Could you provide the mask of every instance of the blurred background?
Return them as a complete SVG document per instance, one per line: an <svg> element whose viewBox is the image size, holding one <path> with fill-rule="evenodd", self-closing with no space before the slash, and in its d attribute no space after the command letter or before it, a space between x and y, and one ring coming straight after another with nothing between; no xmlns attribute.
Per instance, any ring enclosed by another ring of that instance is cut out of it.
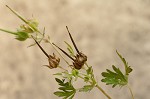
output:
<svg viewBox="0 0 150 99"><path fill-rule="evenodd" d="M117 87L112 89L111 86L105 86L105 84L100 81L102 77L101 72L106 70L106 68L111 69L111 65L115 65L123 70L124 70L123 64L118 57L115 51L117 49L133 68L133 71L130 75L129 83L132 89L136 99L149 99L150 97L150 29L150 0L0 0L0 28L12 30L16 30L22 22L4 6L7 5L14 9L18 12L23 16L28 19L32 18L32 16L38 20L40 24L40 29L46 28L46 34L50 36L52 41L61 47L65 49L66 47L63 41L67 41L70 42L65 26L68 26L78 46L78 48L88 56L88 63L93 66L96 78L99 83L113 99L131 99L131 95L126 87L121 88ZM58 86L54 79L53 74L59 70L57 69L51 70L47 68L41 66L48 64L47 59L41 51L37 46L26 48L34 41L28 40L24 42L20 42L14 39L14 36L6 33L0 32L0 99L60 99L52 93L57 90ZM96 88L88 93L77 93L73 99L108 99L100 92ZM54 51L49 45L43 44L44 49L51 55ZM62 64L66 65L63 61ZM78 84L82 83L82 81Z"/></svg>

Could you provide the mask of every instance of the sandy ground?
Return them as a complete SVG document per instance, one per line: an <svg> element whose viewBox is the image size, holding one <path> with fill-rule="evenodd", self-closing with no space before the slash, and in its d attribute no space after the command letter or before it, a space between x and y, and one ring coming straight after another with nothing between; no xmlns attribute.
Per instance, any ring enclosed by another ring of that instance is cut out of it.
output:
<svg viewBox="0 0 150 99"><path fill-rule="evenodd" d="M133 90L136 99L150 99L150 55L150 0L0 0L0 28L6 28L11 30L15 30L22 22L15 17L5 6L6 4L10 6L17 11L22 15L27 18L31 18L33 14L33 16L39 20L40 24L40 28L46 27L46 33L51 36L51 39L56 43L63 48L65 48L63 40L70 41L66 32L65 25L69 26L71 32L80 49L87 54L88 58L88 63L93 66L95 73L97 79L100 85L111 95L113 99L131 99L128 89L125 87L120 89L119 87L112 89L111 86L105 86L105 84L100 82L101 78L101 72L107 68L111 68L112 64L116 65L122 69L123 69L123 65L120 61L115 52L116 49L125 57L128 62L134 69L131 74L129 82L131 87ZM27 48L28 45L32 43L32 41L20 42L16 40L11 35L0 32L0 99L59 99L52 93L57 90L58 86L54 79L53 73L59 70L50 70L45 68L41 66L48 63L46 58L40 50L36 47ZM77 93L74 99L105 99L107 98L96 89L95 89L88 93ZM53 49L45 44L44 47L49 53L53 53Z"/></svg>

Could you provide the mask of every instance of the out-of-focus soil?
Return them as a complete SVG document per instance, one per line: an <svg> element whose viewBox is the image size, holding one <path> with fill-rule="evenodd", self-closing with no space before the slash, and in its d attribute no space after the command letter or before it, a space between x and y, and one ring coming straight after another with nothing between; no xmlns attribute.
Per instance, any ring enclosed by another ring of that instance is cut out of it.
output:
<svg viewBox="0 0 150 99"><path fill-rule="evenodd" d="M126 87L121 88L117 87L112 89L111 86L105 86L105 84L100 81L102 77L101 72L106 70L106 68L111 69L111 65L115 65L124 70L123 65L119 59L116 53L115 54L116 49L124 56L133 69L133 71L130 76L129 83L132 89L136 99L150 99L149 91L150 93L150 54L150 0L0 0L0 28L5 28L11 30L15 30L22 22L5 7L6 4L10 6L18 12L23 16L29 19L33 17L39 20L41 30L46 26L46 34L50 35L52 40L58 45L63 48L65 48L64 40L70 42L65 26L68 26L79 48L83 52L88 56L88 63L93 66L96 77L99 83L113 99L131 99L131 95ZM58 86L54 79L53 73L57 72L60 69L50 70L42 65L48 64L47 59L37 46L28 48L26 47L34 42L31 40L24 42L20 42L14 39L14 36L6 33L0 32L0 99L59 99L52 93L57 90ZM74 99L106 99L106 97L96 89L95 89L88 93L77 93ZM48 44L43 44L43 46L48 53L52 54L54 50ZM83 84L80 81L77 85ZM63 61L62 64L66 65Z"/></svg>

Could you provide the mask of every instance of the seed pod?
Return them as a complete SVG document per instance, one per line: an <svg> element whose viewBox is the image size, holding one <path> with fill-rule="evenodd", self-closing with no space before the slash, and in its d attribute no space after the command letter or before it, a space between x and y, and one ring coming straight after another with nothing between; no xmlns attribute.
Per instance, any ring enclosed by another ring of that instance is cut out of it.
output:
<svg viewBox="0 0 150 99"><path fill-rule="evenodd" d="M81 69L83 65L84 65L87 60L87 56L84 54L80 52L80 54L78 54L75 56L75 60L73 62L74 67L77 69Z"/></svg>
<svg viewBox="0 0 150 99"><path fill-rule="evenodd" d="M51 55L49 55L48 62L49 60L49 65L46 66L50 68L50 69L57 68L59 64L60 60L60 58L56 57L56 56L53 52L53 56Z"/></svg>
<svg viewBox="0 0 150 99"><path fill-rule="evenodd" d="M48 55L38 42L36 40L32 35L32 37L36 43L45 55L48 57L49 65L43 65L46 66L51 69L56 68L57 68L60 62L60 58L59 57L55 57L57 56L53 53L53 55Z"/></svg>
<svg viewBox="0 0 150 99"><path fill-rule="evenodd" d="M78 50L78 49L72 37L70 32L69 31L68 27L66 25L67 30L69 34L69 36L73 44L75 49L77 52L76 56L74 58L72 57L66 52L55 44L53 42L52 44L54 45L59 49L66 55L71 59L73 60L73 67L76 69L80 70L83 66L87 60L87 56Z"/></svg>

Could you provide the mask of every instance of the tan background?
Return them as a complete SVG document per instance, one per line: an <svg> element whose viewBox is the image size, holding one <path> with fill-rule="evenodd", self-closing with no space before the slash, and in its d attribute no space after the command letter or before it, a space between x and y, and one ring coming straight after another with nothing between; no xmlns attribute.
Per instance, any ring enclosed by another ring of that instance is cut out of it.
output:
<svg viewBox="0 0 150 99"><path fill-rule="evenodd" d="M136 99L150 99L150 55L150 0L0 0L0 28L6 28L11 30L15 30L22 22L15 17L5 6L6 4L10 6L22 15L31 19L32 15L39 20L41 29L46 26L46 33L51 36L52 40L56 43L63 48L65 48L63 40L70 41L66 32L65 26L68 25L73 36L78 45L79 49L83 49L81 50L88 55L88 63L93 66L96 77L100 85L115 99L130 99L131 97L126 87L121 89L118 87L112 89L111 86L105 86L105 84L100 82L101 78L101 72L107 68L111 68L111 65L114 64L123 69L123 65L120 61L115 52L116 49L122 54L133 68L135 70L131 73L130 80L130 84L132 88ZM46 58L40 50L36 47L27 48L28 45L32 43L32 41L20 42L16 40L11 35L0 32L0 99L59 99L52 93L57 90L58 85L54 80L54 76L51 75L58 70L50 70L41 66L48 63ZM88 93L77 93L74 99L105 99L107 98L96 89L95 89ZM49 46L43 45L46 50L51 54L54 50Z"/></svg>

